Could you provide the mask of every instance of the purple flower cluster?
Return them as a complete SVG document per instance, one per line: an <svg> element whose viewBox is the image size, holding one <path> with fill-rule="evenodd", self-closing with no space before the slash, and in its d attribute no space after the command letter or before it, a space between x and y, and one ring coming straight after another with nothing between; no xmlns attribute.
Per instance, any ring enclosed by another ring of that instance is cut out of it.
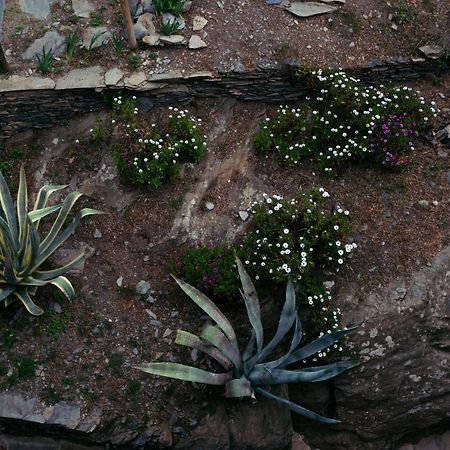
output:
<svg viewBox="0 0 450 450"><path fill-rule="evenodd" d="M410 120L407 113L391 114L380 117L378 123L372 123L370 126L372 133L372 138L369 145L369 151L375 154L378 159L384 164L392 166L400 166L402 163L402 156L409 150L413 150L413 139L416 133L416 123Z"/></svg>

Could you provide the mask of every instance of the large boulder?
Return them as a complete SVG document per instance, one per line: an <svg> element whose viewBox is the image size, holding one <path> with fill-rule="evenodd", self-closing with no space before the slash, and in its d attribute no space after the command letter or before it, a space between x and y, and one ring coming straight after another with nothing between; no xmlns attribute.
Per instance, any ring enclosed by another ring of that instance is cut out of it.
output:
<svg viewBox="0 0 450 450"><path fill-rule="evenodd" d="M449 422L450 388L449 352L450 346L449 320L450 314L450 246L438 253L431 264L407 279L400 279L376 292L366 293L362 286L350 285L341 291L338 302L343 314L344 323L361 323L359 330L349 341L356 356L363 362L361 366L336 379L333 385L317 386L315 393L308 387L308 392L295 388L291 389L291 398L298 401L310 396L310 406L324 412L336 414L343 423L333 427L318 426L312 423L296 422L295 427L301 427L300 432L305 435L311 446L322 450L395 448L397 444L419 436L425 436L440 429L448 429Z"/></svg>

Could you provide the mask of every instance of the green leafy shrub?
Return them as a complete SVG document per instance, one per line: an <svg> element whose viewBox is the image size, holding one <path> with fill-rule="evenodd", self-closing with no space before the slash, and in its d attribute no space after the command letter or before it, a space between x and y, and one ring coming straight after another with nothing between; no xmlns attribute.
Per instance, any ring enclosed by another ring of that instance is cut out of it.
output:
<svg viewBox="0 0 450 450"><path fill-rule="evenodd" d="M358 363L354 361L343 361L321 366L305 366L301 368L289 369L291 365L300 363L333 345L342 337L351 332L353 328L328 333L301 348L302 329L301 322L297 312L294 285L289 280L286 291L286 298L281 314L277 330L273 338L265 345L260 306L255 287L238 258L237 263L242 286L242 294L252 329L251 336L246 346L239 346L236 334L231 324L226 317L209 298L193 287L181 280L175 278L176 282L191 299L205 312L216 325L206 325L200 337L178 329L176 343L196 349L210 356L223 367L224 372L214 373L182 364L164 362L143 364L135 368L151 374L198 383L217 385L225 385L225 397L253 397L257 394L275 401L304 416L325 423L335 423L339 421L322 416L270 392L270 386L288 383L303 383L324 381L333 378L348 369L355 367ZM292 328L294 330L289 350L281 356L271 356ZM246 348L243 352L239 348Z"/></svg>
<svg viewBox="0 0 450 450"><path fill-rule="evenodd" d="M235 272L234 249L230 245L220 243L215 245L211 242L207 244L193 244L181 257L177 259L174 265L173 271L177 276L182 278L187 282L209 295L217 302L221 302L225 305L229 304L229 298L236 298L239 294L239 279Z"/></svg>
<svg viewBox="0 0 450 450"><path fill-rule="evenodd" d="M278 109L274 116L266 119L254 136L254 143L257 151L266 155L274 154L280 164L289 167L295 166L306 159L315 159L323 170L328 173L352 160L360 161L371 160L392 167L400 166L404 155L414 148L414 141L419 132L427 128L431 117L435 114L435 109L425 103L424 99L411 89L406 87L364 87L359 80L341 71L336 72L330 71L319 70L310 72L299 72L298 76L313 94L308 101L296 108L285 106ZM408 139L394 127L388 142L384 142L385 126L391 127L388 121L396 121L404 125Z"/></svg>
<svg viewBox="0 0 450 450"><path fill-rule="evenodd" d="M176 34L179 28L179 23L175 20L163 20L161 24L160 31L162 35L169 36Z"/></svg>
<svg viewBox="0 0 450 450"><path fill-rule="evenodd" d="M66 297L70 299L74 298L75 294L73 287L69 280L63 275L83 260L85 255L81 254L64 266L56 269L43 271L42 267L53 253L73 234L78 224L84 217L101 212L88 208L82 208L73 220L66 226L70 214L73 207L82 194L78 192L70 192L62 203L52 206L47 206L51 194L67 187L59 185L48 185L41 188L38 194L33 209L28 212L28 198L25 172L22 166L20 173L20 178L17 196L17 213L6 181L0 171L0 301L7 306L18 300L22 303L29 312L34 315L41 315L44 311L33 302L32 298L36 293L39 287L51 284L59 288ZM39 234L39 227L42 219L55 212L59 213L43 240Z"/></svg>
<svg viewBox="0 0 450 450"><path fill-rule="evenodd" d="M174 178L179 174L182 163L188 162L195 163L200 161L206 153L206 146L198 126L202 121L188 115L188 111L170 107L168 117L159 124L149 124L147 119L143 117L138 117L138 108L135 107L133 99L123 99L118 97L114 99L115 117L112 122L115 128L115 141L111 148L114 159L119 170L124 177L133 184L144 185L154 190L161 186L166 181Z"/></svg>
<svg viewBox="0 0 450 450"><path fill-rule="evenodd" d="M317 279L322 280L324 271L338 269L357 244L345 243L345 237L350 230L348 218L349 212L338 206L332 210L326 200L331 196L322 187L299 195L289 200L277 195L270 196L264 193L263 200L252 205L252 230L245 236L240 253L244 259L247 268L255 279L261 283L273 284L274 281L284 283L290 278L297 282L301 280L303 288L310 284L315 286Z"/></svg>

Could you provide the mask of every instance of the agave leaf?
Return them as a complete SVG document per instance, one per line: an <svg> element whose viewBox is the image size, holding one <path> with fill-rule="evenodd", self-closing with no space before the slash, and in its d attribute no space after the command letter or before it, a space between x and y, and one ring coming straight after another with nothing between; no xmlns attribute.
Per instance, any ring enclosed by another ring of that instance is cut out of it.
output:
<svg viewBox="0 0 450 450"><path fill-rule="evenodd" d="M317 368L313 371L303 371L302 369L296 370L281 370L279 369L271 370L261 365L261 367L256 367L249 375L250 381L255 385L267 385L308 382L312 382L327 373L327 369L323 369Z"/></svg>
<svg viewBox="0 0 450 450"><path fill-rule="evenodd" d="M296 323L294 332L289 350L286 354L274 361L266 363L258 364L254 367L257 368L260 364L270 370L272 370L281 366L283 362L287 360L290 356L296 349L301 342L302 334L302 328L301 321L297 313L296 318Z"/></svg>
<svg viewBox="0 0 450 450"><path fill-rule="evenodd" d="M289 365L311 356L332 345L341 338L351 332L358 327L352 327L345 330L341 330L336 332L328 333L301 348L293 353L279 366L280 368L285 367Z"/></svg>
<svg viewBox="0 0 450 450"><path fill-rule="evenodd" d="M255 331L253 329L252 332L246 347L243 353L242 360L243 358L244 363L249 359L252 357L256 341Z"/></svg>
<svg viewBox="0 0 450 450"><path fill-rule="evenodd" d="M82 195L80 192L71 192L65 199L62 204L57 217L50 230L44 240L41 242L39 250L41 253L45 252L54 241L67 218L76 202Z"/></svg>
<svg viewBox="0 0 450 450"><path fill-rule="evenodd" d="M66 277L62 276L58 276L58 277L48 281L48 283L52 284L58 288L69 300L71 300L75 298L75 292L73 287L71 283Z"/></svg>
<svg viewBox="0 0 450 450"><path fill-rule="evenodd" d="M230 373L212 373L193 367L176 363L171 363L161 362L159 363L151 363L135 366L136 369L152 374L181 380L212 385L223 385L230 381L232 377Z"/></svg>
<svg viewBox="0 0 450 450"><path fill-rule="evenodd" d="M246 378L241 378L232 380L225 385L225 395L227 398L244 397L249 397L253 396L253 390L250 381Z"/></svg>
<svg viewBox="0 0 450 450"><path fill-rule="evenodd" d="M8 226L11 241L15 249L18 250L19 245L17 223L13 201L7 184L5 179L3 175L0 170L0 202L3 212L5 220Z"/></svg>
<svg viewBox="0 0 450 450"><path fill-rule="evenodd" d="M207 344L201 339L197 336L188 332L182 330L178 330L175 342L176 344L190 347L199 350L213 358L227 370L230 370L233 366L230 360L221 352L217 349L211 345Z"/></svg>
<svg viewBox="0 0 450 450"><path fill-rule="evenodd" d="M41 188L38 193L34 207L34 212L45 208L47 204L49 198L52 193L66 188L68 185L46 185ZM39 229L40 219L37 219L36 224L36 228Z"/></svg>
<svg viewBox="0 0 450 450"><path fill-rule="evenodd" d="M255 364L264 360L277 346L284 338L289 331L297 317L294 286L291 280L289 280L286 290L286 300L282 310L277 330L273 338L264 348L245 363L245 372L250 373ZM301 336L301 330L300 332L300 338Z"/></svg>
<svg viewBox="0 0 450 450"><path fill-rule="evenodd" d="M253 283L250 277L246 271L242 263L238 257L236 257L236 261L243 290L242 294L244 300L249 320L255 333L257 350L259 353L263 346L263 329L261 321L261 313L259 300Z"/></svg>
<svg viewBox="0 0 450 450"><path fill-rule="evenodd" d="M242 362L241 357L239 353L230 341L225 335L219 328L215 326L207 325L204 329L201 336L202 338L214 346L222 352L224 356L230 360L234 365L239 372L242 368Z"/></svg>
<svg viewBox="0 0 450 450"><path fill-rule="evenodd" d="M5 286L7 287L0 287L0 301L2 301L6 299L16 288L14 285L14 287L10 286Z"/></svg>
<svg viewBox="0 0 450 450"><path fill-rule="evenodd" d="M255 391L263 396L273 400L279 403L288 407L292 411L300 414L308 418L316 420L323 423L334 424L341 422L338 420L332 419L322 416L299 405L290 401L277 396L263 389L259 388L255 388Z"/></svg>
<svg viewBox="0 0 450 450"><path fill-rule="evenodd" d="M37 271L32 274L36 279L43 280L49 280L57 277L66 273L81 263L86 257L86 253L82 253L65 265L56 269L51 270L47 271Z"/></svg>
<svg viewBox="0 0 450 450"><path fill-rule="evenodd" d="M43 310L32 301L26 289L18 289L13 292L13 296L14 294L23 304L29 313L33 315L38 316L43 314Z"/></svg>
<svg viewBox="0 0 450 450"><path fill-rule="evenodd" d="M172 276L177 283L186 294L213 320L214 320L230 341L234 348L239 351L236 335L232 326L226 317L212 301L208 297L192 286L172 275Z"/></svg>
<svg viewBox="0 0 450 450"><path fill-rule="evenodd" d="M361 364L361 361L351 360L349 361L340 361L326 366L310 367L303 369L304 371L320 369L327 369L326 373L319 377L314 380L314 382L318 382L327 380L334 377L347 370L355 367Z"/></svg>
<svg viewBox="0 0 450 450"><path fill-rule="evenodd" d="M27 222L26 218L28 207L28 197L26 180L25 173L23 166L20 169L20 173L19 186L17 196L17 215L19 227L19 240L21 244L21 248L24 248L26 244L26 236Z"/></svg>
<svg viewBox="0 0 450 450"><path fill-rule="evenodd" d="M2 237L2 242L4 246L8 246L9 249L12 254L16 251L16 247L7 222L2 218L0 216L0 234Z"/></svg>
<svg viewBox="0 0 450 450"><path fill-rule="evenodd" d="M32 211L28 213L28 216L33 223L36 222L50 214L57 211L61 208L61 207L60 203L59 205L49 206L51 207L41 208L42 209Z"/></svg>

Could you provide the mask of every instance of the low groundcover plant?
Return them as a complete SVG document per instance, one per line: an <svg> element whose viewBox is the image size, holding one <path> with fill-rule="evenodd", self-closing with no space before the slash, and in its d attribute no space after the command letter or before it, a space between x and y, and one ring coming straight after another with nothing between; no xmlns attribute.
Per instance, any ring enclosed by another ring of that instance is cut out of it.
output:
<svg viewBox="0 0 450 450"><path fill-rule="evenodd" d="M397 86L364 86L360 80L345 73L344 71L318 70L297 75L308 88L311 95L300 107L281 106L272 117L268 117L254 136L254 143L257 151L266 155L274 154L281 165L291 167L296 165L307 159L312 159L318 162L321 169L329 173L334 173L337 168L350 161L374 161L388 167L399 167L409 152L414 149L414 142L420 132L428 128L431 120L436 114L433 101L429 106L423 97L410 88Z"/></svg>
<svg viewBox="0 0 450 450"><path fill-rule="evenodd" d="M181 280L174 278L184 292L214 321L217 325L206 325L200 337L182 330L177 333L176 343L199 350L215 359L226 371L221 373L214 373L178 363L162 362L143 364L135 368L151 374L187 381L215 385L225 385L225 397L253 397L257 394L276 401L286 406L295 412L325 423L337 423L337 420L325 417L270 392L270 386L287 383L316 382L327 380L358 364L356 361L343 361L321 366L289 369L288 366L301 362L334 344L340 338L351 332L354 328L331 332L304 346L299 348L302 336L302 325L296 309L295 291L293 281L289 281L286 290L286 299L281 314L277 330L273 338L265 345L259 300L252 282L240 260L236 259L242 286L242 294L252 328L252 334L244 352L240 350L236 334L230 322L211 300L195 288ZM293 327L294 331L289 349L283 356L270 360L270 356Z"/></svg>
<svg viewBox="0 0 450 450"><path fill-rule="evenodd" d="M25 172L22 166L20 173L20 177L16 208L15 209L12 197L3 174L0 173L0 300L7 306L18 300L23 303L28 312L34 315L41 315L44 311L33 302L32 298L36 293L39 287L51 284L60 289L71 300L75 295L73 287L69 280L63 275L83 260L85 255L81 254L64 266L50 270L43 270L42 267L51 255L72 235L81 219L87 216L101 213L96 210L88 208L82 208L74 219L65 227L66 222L73 207L82 194L78 192L70 192L62 203L52 206L47 206L48 201L51 194L67 187L60 185L47 185L41 188L38 194L32 211L28 211L28 198ZM43 240L39 233L40 219L57 212L57 217Z"/></svg>

